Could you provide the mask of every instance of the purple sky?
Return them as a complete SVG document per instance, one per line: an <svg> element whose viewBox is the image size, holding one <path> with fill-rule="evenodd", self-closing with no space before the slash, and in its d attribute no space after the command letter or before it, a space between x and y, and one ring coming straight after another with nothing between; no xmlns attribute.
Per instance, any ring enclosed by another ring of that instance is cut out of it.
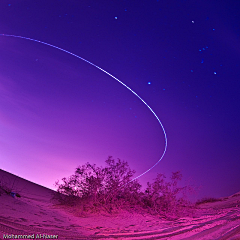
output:
<svg viewBox="0 0 240 240"><path fill-rule="evenodd" d="M0 2L0 33L18 35L35 39L52 44L85 58L117 77L144 99L156 113L164 125L168 138L168 148L165 157L152 171L139 179L143 185L154 178L157 173L165 173L168 177L172 171L182 170L184 183L201 187L196 198L207 196L212 197L227 196L240 190L240 158L240 128L239 99L240 81L239 60L240 52L239 5L234 1L172 1L44 1L17 0ZM56 180L71 175L76 167L87 162L103 165L109 155L128 161L131 168L136 170L136 176L147 170L158 161L164 149L164 137L163 132L155 117L138 98L116 81L101 71L77 58L53 48L39 43L23 39L0 36L0 168L45 186L52 188Z"/></svg>

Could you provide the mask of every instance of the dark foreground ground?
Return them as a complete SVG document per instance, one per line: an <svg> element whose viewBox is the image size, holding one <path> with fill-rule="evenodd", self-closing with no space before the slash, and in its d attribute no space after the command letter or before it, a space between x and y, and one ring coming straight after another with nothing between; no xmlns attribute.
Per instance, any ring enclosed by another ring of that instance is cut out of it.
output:
<svg viewBox="0 0 240 240"><path fill-rule="evenodd" d="M19 193L21 197L14 198L0 190L0 240L7 234L24 235L34 235L34 239L41 234L45 234L44 237L57 236L57 239L140 239L156 239L181 240L185 239L192 240L210 239L227 240L233 240L240 239L240 192L232 196L223 198L219 202L200 204L192 217L187 217L172 221L168 221L153 215L124 212L117 214L86 214L75 208L64 207L56 205L51 200L53 191L33 183L1 170L0 171L0 178L1 184L9 185L14 191Z"/></svg>

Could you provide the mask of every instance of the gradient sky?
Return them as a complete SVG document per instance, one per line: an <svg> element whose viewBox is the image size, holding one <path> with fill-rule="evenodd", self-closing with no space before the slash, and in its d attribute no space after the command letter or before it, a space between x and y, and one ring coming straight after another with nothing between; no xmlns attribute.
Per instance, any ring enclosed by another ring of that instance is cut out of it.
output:
<svg viewBox="0 0 240 240"><path fill-rule="evenodd" d="M190 1L185 0L157 1L94 1L60 0L42 1L22 0L8 1L2 0L0 4L0 33L18 35L35 39L63 48L88 60L114 75L131 88L145 100L156 113L164 125L168 138L168 147L165 157L153 170L139 179L143 185L155 178L157 173L165 173L168 177L173 171L182 170L184 184L190 184L198 187L196 198L229 196L240 190L240 127L239 98L240 88L240 22L238 1ZM115 80L94 67L64 52L39 43L23 39L0 36L0 168L52 189L56 180L71 175L76 167L87 162L103 165L109 155L127 161L132 169L136 169L136 177L156 163L161 156L164 149L164 137L163 132L155 117L139 99Z"/></svg>

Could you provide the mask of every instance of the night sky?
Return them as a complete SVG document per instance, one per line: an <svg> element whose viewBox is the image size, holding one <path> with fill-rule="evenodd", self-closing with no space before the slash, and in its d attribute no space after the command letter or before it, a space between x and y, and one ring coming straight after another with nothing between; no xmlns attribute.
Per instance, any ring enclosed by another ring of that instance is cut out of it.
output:
<svg viewBox="0 0 240 240"><path fill-rule="evenodd" d="M138 1L108 0L104 1L50 0L19 0L11 1L1 0L0 5L0 33L26 37L48 43L73 53L95 64L122 81L147 102L162 122L168 138L168 149L162 161L151 171L139 179L143 185L155 178L157 173L163 173L169 176L174 171L181 170L183 175L183 184L195 185L199 189L195 199L202 197L220 197L230 195L240 191L240 114L239 110L240 104L240 5L238 1L190 1L185 0L155 1ZM157 120L151 112L134 94L108 75L91 65L67 53L41 43L19 38L0 36L0 168L47 187L54 188L54 182L73 173L76 167L87 162L103 165L109 155L127 161L132 169L136 170L136 176L153 166L160 158L164 149L164 134Z"/></svg>

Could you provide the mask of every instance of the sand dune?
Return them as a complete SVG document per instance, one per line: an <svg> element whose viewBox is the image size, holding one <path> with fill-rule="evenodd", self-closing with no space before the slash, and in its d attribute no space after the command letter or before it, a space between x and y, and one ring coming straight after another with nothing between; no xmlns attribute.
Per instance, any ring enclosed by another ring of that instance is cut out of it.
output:
<svg viewBox="0 0 240 240"><path fill-rule="evenodd" d="M29 235L35 239L65 239L168 239L172 240L183 239L218 239L222 240L227 239L240 239L240 192L216 202L203 204L198 207L193 216L172 221L168 221L159 217L146 214L141 214L125 212L117 214L92 214L84 215L76 210L69 207L56 205L52 198L54 191L38 185L4 171L0 169L0 180L2 184L11 188L13 192L17 193L22 197L13 197L0 190L0 237L2 239L16 235Z"/></svg>

